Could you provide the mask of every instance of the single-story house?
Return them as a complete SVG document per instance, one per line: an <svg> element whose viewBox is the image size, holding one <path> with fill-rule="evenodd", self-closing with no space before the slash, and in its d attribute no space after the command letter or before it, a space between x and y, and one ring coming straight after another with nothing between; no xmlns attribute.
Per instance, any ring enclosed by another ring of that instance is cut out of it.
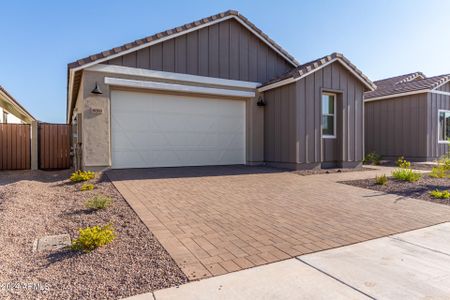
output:
<svg viewBox="0 0 450 300"><path fill-rule="evenodd" d="M364 153L364 132L363 93L374 90L376 86L341 54L335 53L307 63L300 63L241 14L235 11L227 11L84 58L68 65L67 121L73 125L75 156L75 167L89 169L162 167L239 164L264 164L295 169L336 166L353 167L361 163Z"/></svg>
<svg viewBox="0 0 450 300"><path fill-rule="evenodd" d="M35 121L35 118L15 99L0 85L0 123L15 124L31 124L32 121Z"/></svg>
<svg viewBox="0 0 450 300"><path fill-rule="evenodd" d="M422 72L417 72L380 80L375 82L377 90L365 93L365 148L367 153L374 151L387 159L394 159L400 156L416 161L428 161L437 159L448 151L450 132L450 74L430 77L426 77Z"/></svg>

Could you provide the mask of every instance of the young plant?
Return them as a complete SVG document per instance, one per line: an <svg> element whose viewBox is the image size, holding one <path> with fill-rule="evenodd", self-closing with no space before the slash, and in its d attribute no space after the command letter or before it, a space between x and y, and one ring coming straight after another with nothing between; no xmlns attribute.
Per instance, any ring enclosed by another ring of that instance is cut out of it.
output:
<svg viewBox="0 0 450 300"><path fill-rule="evenodd" d="M70 179L72 182L76 182L87 181L91 179L95 178L95 173L91 171L83 171L79 170L71 174Z"/></svg>
<svg viewBox="0 0 450 300"><path fill-rule="evenodd" d="M111 204L112 200L110 197L102 195L99 195L95 196L86 201L85 205L87 208L96 210L103 209L107 208Z"/></svg>
<svg viewBox="0 0 450 300"><path fill-rule="evenodd" d="M430 177L437 178L445 178L449 175L447 175L447 170L442 166L435 166L437 167L433 167L431 173L429 175Z"/></svg>
<svg viewBox="0 0 450 300"><path fill-rule="evenodd" d="M431 191L430 194L433 198L440 199L450 199L450 192L448 190L440 191L436 189L436 190Z"/></svg>
<svg viewBox="0 0 450 300"><path fill-rule="evenodd" d="M72 249L76 251L90 252L96 249L96 248L104 246L110 243L114 240L116 236L114 230L110 224L103 226L98 226L88 227L79 230L79 237L72 242Z"/></svg>
<svg viewBox="0 0 450 300"><path fill-rule="evenodd" d="M375 183L378 185L386 185L388 181L388 179L386 175L384 174L380 176L376 176L375 179Z"/></svg>
<svg viewBox="0 0 450 300"><path fill-rule="evenodd" d="M393 171L392 170L392 175L395 179L404 181L413 182L414 182L418 180L421 178L421 174L410 169L406 168L400 168Z"/></svg>
<svg viewBox="0 0 450 300"><path fill-rule="evenodd" d="M80 190L83 191L93 190L95 186L93 185L95 184L88 183L84 183L81 188Z"/></svg>
<svg viewBox="0 0 450 300"><path fill-rule="evenodd" d="M375 152L374 151L369 153L365 156L365 157L363 161L364 165L365 164L380 165L381 156Z"/></svg>
<svg viewBox="0 0 450 300"><path fill-rule="evenodd" d="M402 156L398 158L396 162L397 166L403 169L409 169L411 165L411 163L409 161L405 160L406 159Z"/></svg>

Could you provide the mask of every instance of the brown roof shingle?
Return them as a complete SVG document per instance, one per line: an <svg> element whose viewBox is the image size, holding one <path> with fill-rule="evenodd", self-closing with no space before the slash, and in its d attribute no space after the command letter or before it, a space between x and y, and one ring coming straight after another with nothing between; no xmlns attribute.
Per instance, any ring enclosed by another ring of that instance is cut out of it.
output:
<svg viewBox="0 0 450 300"><path fill-rule="evenodd" d="M378 88L374 91L365 93L365 99L367 100L382 97L391 96L408 92L411 92L423 90L434 89L446 82L450 80L450 74L447 74L430 77L426 77L422 72L414 72L416 73L411 73L380 80L374 82Z"/></svg>
<svg viewBox="0 0 450 300"><path fill-rule="evenodd" d="M156 41L159 39L197 27L229 16L235 16L244 22L244 23L261 36L276 49L286 57L295 66L299 65L295 58L270 38L240 13L234 10L229 10L227 11L180 26L140 39L134 41L115 48L97 53L68 64L68 68L71 69L79 67L108 57L137 47L150 42Z"/></svg>

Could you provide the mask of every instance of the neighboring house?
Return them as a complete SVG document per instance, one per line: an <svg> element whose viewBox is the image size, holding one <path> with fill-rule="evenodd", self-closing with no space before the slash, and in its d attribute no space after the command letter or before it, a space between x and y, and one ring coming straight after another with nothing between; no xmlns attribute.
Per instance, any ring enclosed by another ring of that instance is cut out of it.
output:
<svg viewBox="0 0 450 300"><path fill-rule="evenodd" d="M435 160L447 152L450 138L450 75L443 75L431 77L426 77L422 72L418 72L376 81L377 90L365 94L365 148L367 153L374 151L388 159L394 159L402 155L411 160L420 161Z"/></svg>
<svg viewBox="0 0 450 300"><path fill-rule="evenodd" d="M266 164L296 169L335 166L352 167L360 164L364 155L363 116L363 92L374 90L374 84L341 54L333 54L305 64L301 64L237 11L227 11L76 61L68 65L67 121L73 125L75 152L75 167L80 168L132 168L240 164Z"/></svg>
<svg viewBox="0 0 450 300"><path fill-rule="evenodd" d="M17 124L29 124L36 119L16 100L0 85L0 123Z"/></svg>

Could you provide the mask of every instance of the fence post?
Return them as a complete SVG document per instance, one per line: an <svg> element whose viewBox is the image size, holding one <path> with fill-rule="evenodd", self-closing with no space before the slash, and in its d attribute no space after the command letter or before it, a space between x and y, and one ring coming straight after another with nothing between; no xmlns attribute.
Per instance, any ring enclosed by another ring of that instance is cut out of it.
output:
<svg viewBox="0 0 450 300"><path fill-rule="evenodd" d="M33 170L37 170L38 168L38 122L36 121L32 121L31 126L31 169Z"/></svg>

